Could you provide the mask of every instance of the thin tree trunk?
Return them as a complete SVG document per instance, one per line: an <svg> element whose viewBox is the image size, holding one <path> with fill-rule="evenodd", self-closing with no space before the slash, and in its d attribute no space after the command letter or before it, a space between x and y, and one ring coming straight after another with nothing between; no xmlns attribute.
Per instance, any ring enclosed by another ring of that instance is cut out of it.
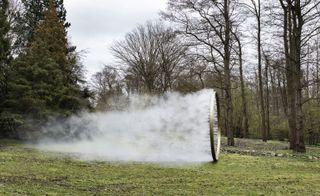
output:
<svg viewBox="0 0 320 196"><path fill-rule="evenodd" d="M243 56L242 50L242 46L240 38L234 33L235 38L238 44L239 50L239 55L238 53L239 59L239 63L240 81L241 90L242 108L242 118L241 125L244 131L244 138L247 138L249 135L249 126L248 119L247 106L247 102L245 90L245 86L243 70L243 59L242 54Z"/></svg>
<svg viewBox="0 0 320 196"><path fill-rule="evenodd" d="M230 0L224 0L224 12L225 28L225 32L224 53L224 66L225 86L225 93L226 109L227 129L228 145L230 146L234 146L234 140L233 121L233 107L232 103L231 84L231 78L230 61L231 57L230 46L231 37L230 39L231 30L231 26L229 12Z"/></svg>
<svg viewBox="0 0 320 196"><path fill-rule="evenodd" d="M281 92L282 103L283 107L283 111L286 117L287 115L288 117L288 98L287 94L288 90L287 89L286 76L282 76L282 77L279 81L279 85ZM279 72L280 77L281 77L281 73ZM281 81L282 83L282 88L281 85Z"/></svg>
<svg viewBox="0 0 320 196"><path fill-rule="evenodd" d="M265 104L266 112L266 122L267 138L270 139L272 138L270 128L270 112L269 95L269 79L268 70L270 66L270 62L268 58L270 58L265 54L264 54L266 62L265 67L265 79L266 85L265 83L266 89L266 94L265 92L266 102L266 106Z"/></svg>
<svg viewBox="0 0 320 196"><path fill-rule="evenodd" d="M279 108L279 99L280 91L277 90L276 82L277 82L276 74L276 70L274 69L269 69L270 80L271 82L272 93L271 97L273 105L272 103L272 114L278 116L279 116L280 113Z"/></svg>
<svg viewBox="0 0 320 196"><path fill-rule="evenodd" d="M306 87L305 95L307 99L310 97L310 93L309 82L309 75L310 63L311 59L310 58L310 46L308 46L307 51L307 59L306 68L306 72L305 83L307 84Z"/></svg>
<svg viewBox="0 0 320 196"><path fill-rule="evenodd" d="M264 93L263 83L262 72L262 56L261 29L261 5L260 0L258 0L258 7L256 11L257 25L258 26L257 31L257 37L258 57L258 72L259 84L260 104L261 112L260 110L261 116L261 124L262 138L265 143L267 140L266 120L265 110Z"/></svg>
<svg viewBox="0 0 320 196"><path fill-rule="evenodd" d="M320 55L319 48L320 50L319 45L319 40L317 40L316 47L317 52L316 53L316 97L318 98L320 97L319 94L320 88L319 73L320 75L319 70L319 65Z"/></svg>

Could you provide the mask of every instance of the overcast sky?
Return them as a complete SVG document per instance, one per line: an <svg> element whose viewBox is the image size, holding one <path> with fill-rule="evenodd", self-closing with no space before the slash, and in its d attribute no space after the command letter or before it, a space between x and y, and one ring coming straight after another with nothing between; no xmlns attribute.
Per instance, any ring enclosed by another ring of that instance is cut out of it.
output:
<svg viewBox="0 0 320 196"><path fill-rule="evenodd" d="M84 57L84 64L87 71L86 77L90 78L95 72L102 70L103 64L108 64L112 63L112 57L110 54L109 48L114 40L118 40L123 38L125 34L135 28L139 24L144 24L147 20L158 19L160 10L165 10L167 0L65 0L65 5L68 12L68 21L72 24L68 34L71 39L72 43L78 47L78 50L86 50L87 52L86 57Z"/></svg>

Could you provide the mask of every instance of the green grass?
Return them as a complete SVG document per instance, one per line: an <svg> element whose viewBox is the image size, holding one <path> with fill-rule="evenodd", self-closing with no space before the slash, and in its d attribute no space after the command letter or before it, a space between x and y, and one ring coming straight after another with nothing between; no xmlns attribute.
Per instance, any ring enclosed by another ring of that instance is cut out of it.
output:
<svg viewBox="0 0 320 196"><path fill-rule="evenodd" d="M300 153L293 153L292 151L288 150L289 146L289 142L274 141L262 142L261 140L247 139L235 139L235 146L233 147L226 146L227 140L226 138L222 138L222 151L226 153L233 153L245 155L260 156L277 157L281 156L282 157L292 157L300 159L307 159L316 160L320 159L320 146L308 146L307 149L307 153L302 154Z"/></svg>
<svg viewBox="0 0 320 196"><path fill-rule="evenodd" d="M0 195L126 195L294 195L305 196L320 195L320 161L314 159L310 160L303 155L294 157L284 157L250 156L224 152L218 164L205 163L201 164L177 165L164 165L133 163L85 162L69 157L53 153L46 153L35 150L28 146L17 142L0 140ZM312 147L312 156L320 156L320 148ZM286 151L281 148L276 150Z"/></svg>

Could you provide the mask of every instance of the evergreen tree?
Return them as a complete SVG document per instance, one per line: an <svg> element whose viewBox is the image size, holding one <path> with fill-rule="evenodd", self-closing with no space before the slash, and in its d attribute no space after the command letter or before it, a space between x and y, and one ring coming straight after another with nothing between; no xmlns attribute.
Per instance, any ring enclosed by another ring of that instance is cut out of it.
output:
<svg viewBox="0 0 320 196"><path fill-rule="evenodd" d="M17 35L17 39L15 43L15 47L19 50L22 50L29 46L30 43L33 39L35 30L39 24L44 18L44 11L48 9L49 4L49 0L36 0L38 1L30 0L22 0L23 10L24 11L15 13L15 18L16 24L14 30ZM70 23L66 21L66 16L67 12L64 6L64 0L55 0L55 5L59 19L63 23L65 28L70 27Z"/></svg>
<svg viewBox="0 0 320 196"><path fill-rule="evenodd" d="M49 4L48 8L44 13L44 20L39 24L34 33L34 37L26 51L19 56L15 61L10 76L11 80L9 84L10 89L5 104L7 111L19 115L23 120L32 119L38 119L40 123L45 121L49 115L61 115L65 116L76 112L83 108L88 103L85 94L73 76L78 74L74 72L74 64L70 60L68 56L68 44L67 35L64 24L60 20L53 0L49 0Z"/></svg>
<svg viewBox="0 0 320 196"><path fill-rule="evenodd" d="M2 109L1 106L5 98L6 91L7 87L7 74L8 68L10 61L10 52L11 54L10 47L10 41L8 37L8 33L10 29L10 26L8 22L8 14L7 16L9 4L8 0L0 0L0 114Z"/></svg>

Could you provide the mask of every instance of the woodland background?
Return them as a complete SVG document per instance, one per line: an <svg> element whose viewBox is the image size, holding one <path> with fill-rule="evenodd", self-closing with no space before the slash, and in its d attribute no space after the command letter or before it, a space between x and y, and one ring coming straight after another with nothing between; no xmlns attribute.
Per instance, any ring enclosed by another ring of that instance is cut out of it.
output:
<svg viewBox="0 0 320 196"><path fill-rule="evenodd" d="M63 121L70 116L85 110L90 112L99 111L122 110L121 105L125 104L131 94L162 95L169 91L177 91L183 93L194 92L204 88L213 88L219 93L221 112L220 127L228 139L228 145L234 145L234 138L258 138L264 141L273 140L289 141L291 149L298 152L305 152L305 143L313 145L320 143L320 28L320 2L309 0L275 0L269 1L251 0L247 1L235 0L169 0L168 9L162 12L159 20L140 25L127 34L122 40L116 41L110 49L116 60L113 64L107 65L89 81L85 79L81 53L68 39L67 31L71 24L66 19L67 12L64 6L63 0L41 0L37 1L25 0L18 1L0 0L0 133L2 137L8 138L31 139L41 135L40 129L49 120L53 118Z"/></svg>

